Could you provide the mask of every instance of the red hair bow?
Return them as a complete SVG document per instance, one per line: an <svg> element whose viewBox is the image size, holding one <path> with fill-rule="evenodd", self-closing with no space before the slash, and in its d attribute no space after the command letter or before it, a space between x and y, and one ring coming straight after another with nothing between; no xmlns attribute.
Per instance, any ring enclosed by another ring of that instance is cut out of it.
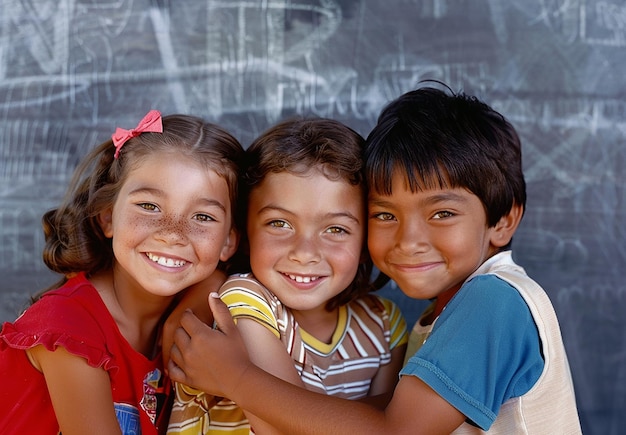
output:
<svg viewBox="0 0 626 435"><path fill-rule="evenodd" d="M122 147L129 139L140 135L145 132L153 132L162 133L163 131L161 115L159 111L155 110L150 110L138 124L135 129L127 130L118 127L112 137L113 144L115 145L116 150L114 156L116 160Z"/></svg>

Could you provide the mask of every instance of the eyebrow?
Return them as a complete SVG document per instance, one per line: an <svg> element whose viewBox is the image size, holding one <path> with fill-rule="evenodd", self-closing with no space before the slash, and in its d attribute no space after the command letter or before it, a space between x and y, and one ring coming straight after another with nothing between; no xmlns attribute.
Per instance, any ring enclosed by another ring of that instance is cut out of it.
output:
<svg viewBox="0 0 626 435"><path fill-rule="evenodd" d="M388 208L392 206L392 205L391 201L375 198L373 199L370 197L367 202L371 205L375 205L380 207L384 207Z"/></svg>
<svg viewBox="0 0 626 435"><path fill-rule="evenodd" d="M344 217L354 221L355 223L360 224L359 219L351 213L347 212L337 212L333 213L326 213L324 216L325 219L343 218ZM281 212L292 215L295 213L285 208L270 204L261 208L258 212L259 214L270 211L276 211Z"/></svg>
<svg viewBox="0 0 626 435"><path fill-rule="evenodd" d="M433 204L441 202L449 201L462 202L467 202L467 198L463 196L453 192L446 192L444 193L439 193L428 197L425 201L426 203Z"/></svg>
<svg viewBox="0 0 626 435"><path fill-rule="evenodd" d="M423 201L427 205L450 201L461 202L467 202L467 198L454 192L448 191L446 192L439 193L426 197ZM382 195L377 197L375 196L368 199L369 204L381 207L393 207L393 202L384 198L388 197Z"/></svg>

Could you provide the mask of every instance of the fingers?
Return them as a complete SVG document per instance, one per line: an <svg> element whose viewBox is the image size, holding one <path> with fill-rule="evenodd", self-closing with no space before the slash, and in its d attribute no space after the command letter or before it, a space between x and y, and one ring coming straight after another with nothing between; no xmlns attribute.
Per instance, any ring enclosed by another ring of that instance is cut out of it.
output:
<svg viewBox="0 0 626 435"><path fill-rule="evenodd" d="M185 315L181 316L181 327L177 328L174 332L173 337L173 344L170 350L170 358L178 358L174 360L179 365L182 361L184 349L188 349L191 340L190 336L186 329L183 326ZM190 318L186 323L190 323L197 319L191 314Z"/></svg>
<svg viewBox="0 0 626 435"><path fill-rule="evenodd" d="M171 342L164 340L162 348L162 358L164 367L167 368L170 357Z"/></svg>
<svg viewBox="0 0 626 435"><path fill-rule="evenodd" d="M174 331L174 344L171 348L168 369L171 379L193 387L205 392L223 397L229 387L238 385L241 376L251 363L241 336L233 321L227 306L222 302L216 294L212 294L209 298L209 304L221 331L216 331L199 319L189 309L183 312L180 319L180 327Z"/></svg>
<svg viewBox="0 0 626 435"><path fill-rule="evenodd" d="M173 343L173 338L175 330L178 328L179 322L178 315L171 314L164 323L162 330L161 344L162 350L162 356L165 368L169 367L168 366L168 362L170 357L170 350Z"/></svg>
<svg viewBox="0 0 626 435"><path fill-rule="evenodd" d="M173 381L185 384L187 383L187 380L184 371L179 367L175 361L181 361L182 356L175 344L172 347L171 357L168 362L166 367L169 376Z"/></svg>
<svg viewBox="0 0 626 435"><path fill-rule="evenodd" d="M227 335L232 332L236 330L236 326L233 320L229 310L227 306L219 297L217 293L214 292L209 295L209 305L213 314L214 320L216 324L218 329L223 332Z"/></svg>
<svg viewBox="0 0 626 435"><path fill-rule="evenodd" d="M176 364L180 365L184 363L184 358L180 349L177 345L176 342L176 338L174 338L174 343L171 347L170 353L170 357L168 361L168 365L169 365L169 361L171 361ZM175 332L174 337L178 334L187 334L179 328L180 329ZM182 342L182 339L177 340Z"/></svg>
<svg viewBox="0 0 626 435"><path fill-rule="evenodd" d="M191 310L187 309L182 314L180 320L180 325L189 336L193 336L202 332L204 330L211 328L198 318ZM175 333L175 339L179 336ZM180 345L177 341L176 343Z"/></svg>
<svg viewBox="0 0 626 435"><path fill-rule="evenodd" d="M165 367L170 378L174 381L179 382L184 384L188 384L188 378L183 368L185 365L185 357L180 348L188 348L190 345L190 337L183 328L178 328L174 331L173 338L173 344L170 350L170 357Z"/></svg>

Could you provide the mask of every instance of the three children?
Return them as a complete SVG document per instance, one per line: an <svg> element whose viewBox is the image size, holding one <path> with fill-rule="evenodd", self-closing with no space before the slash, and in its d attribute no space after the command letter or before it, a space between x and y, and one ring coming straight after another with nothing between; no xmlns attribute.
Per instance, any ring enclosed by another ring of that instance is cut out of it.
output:
<svg viewBox="0 0 626 435"><path fill-rule="evenodd" d="M226 309L213 294L210 301L219 330L212 330L187 312L181 319L182 328L177 330L169 370L173 379L215 394L227 396L247 410L285 433L479 433L581 433L572 381L556 315L545 292L511 259L511 241L524 213L526 196L518 134L504 117L476 98L460 94L448 94L429 87L406 93L387 105L366 142L365 165L368 188L368 246L374 264L412 298L435 299L432 307L419 321L423 335L410 354L390 403L383 411L364 403L317 395L272 377L253 363Z"/></svg>

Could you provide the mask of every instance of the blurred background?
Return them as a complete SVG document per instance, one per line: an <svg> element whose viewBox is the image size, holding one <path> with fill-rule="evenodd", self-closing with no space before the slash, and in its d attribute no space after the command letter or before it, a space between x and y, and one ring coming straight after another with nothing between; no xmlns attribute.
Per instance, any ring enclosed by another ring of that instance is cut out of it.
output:
<svg viewBox="0 0 626 435"><path fill-rule="evenodd" d="M557 311L570 361L585 435L622 434L626 425L626 254L626 6L622 0L251 0L0 0L0 321L12 321L27 304L29 296L57 280L41 262L41 215L60 200L76 163L89 149L109 138L116 127L132 128L149 109L198 115L227 128L245 145L275 122L294 115L332 117L367 135L383 105L426 79L436 79L485 100L514 123L522 139L529 199L527 212L514 242L514 257L546 289ZM408 299L391 283L382 292L399 302L410 324L414 322L425 303Z"/></svg>

